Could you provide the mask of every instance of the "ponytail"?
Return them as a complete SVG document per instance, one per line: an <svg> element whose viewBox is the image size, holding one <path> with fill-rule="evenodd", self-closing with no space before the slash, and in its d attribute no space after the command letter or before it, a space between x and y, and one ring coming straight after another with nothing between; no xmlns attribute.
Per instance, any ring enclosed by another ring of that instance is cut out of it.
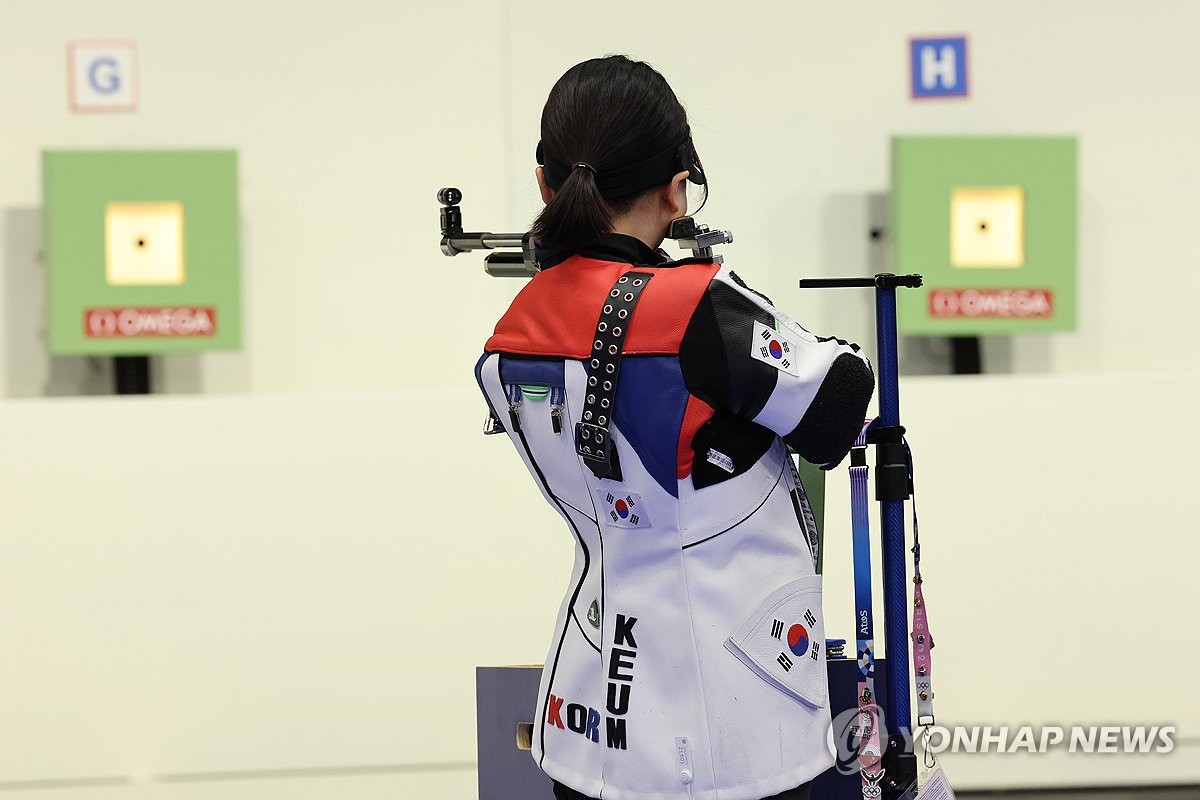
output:
<svg viewBox="0 0 1200 800"><path fill-rule="evenodd" d="M593 244L599 240L610 230L613 211L602 196L597 184L595 170L587 164L576 165L534 222L532 233L541 245L555 249L578 250Z"/></svg>

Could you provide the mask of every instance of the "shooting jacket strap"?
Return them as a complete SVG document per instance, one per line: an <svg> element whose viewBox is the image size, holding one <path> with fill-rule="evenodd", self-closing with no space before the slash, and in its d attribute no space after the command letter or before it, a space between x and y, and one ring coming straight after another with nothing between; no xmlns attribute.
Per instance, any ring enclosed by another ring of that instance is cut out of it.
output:
<svg viewBox="0 0 1200 800"><path fill-rule="evenodd" d="M597 323L592 352L587 364L587 392L580 421L575 426L575 438L577 453L596 477L622 481L618 454L608 431L615 408L616 389L625 338L634 309L653 273L630 271L621 276L612 286Z"/></svg>

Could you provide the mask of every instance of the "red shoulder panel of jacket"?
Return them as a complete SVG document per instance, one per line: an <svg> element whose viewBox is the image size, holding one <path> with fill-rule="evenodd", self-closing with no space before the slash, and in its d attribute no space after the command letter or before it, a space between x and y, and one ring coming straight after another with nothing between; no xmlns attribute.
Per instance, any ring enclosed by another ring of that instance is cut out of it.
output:
<svg viewBox="0 0 1200 800"><path fill-rule="evenodd" d="M485 346L486 351L524 355L564 357L582 359L590 356L597 322L610 289L620 276L630 271L650 272L655 275L646 286L635 310L625 343L625 354L677 354L687 325L719 265L712 263L685 264L673 267L651 268L574 256L534 277L520 292L499 322Z"/></svg>
<svg viewBox="0 0 1200 800"><path fill-rule="evenodd" d="M715 415L715 410L705 402L693 395L689 395L679 435L677 450L677 478L682 479L689 477L693 471L694 461L693 443L696 432Z"/></svg>

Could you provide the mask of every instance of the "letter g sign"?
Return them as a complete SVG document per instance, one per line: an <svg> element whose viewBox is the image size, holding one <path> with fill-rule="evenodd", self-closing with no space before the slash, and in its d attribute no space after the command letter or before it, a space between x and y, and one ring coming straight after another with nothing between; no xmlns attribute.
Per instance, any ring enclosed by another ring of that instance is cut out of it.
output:
<svg viewBox="0 0 1200 800"><path fill-rule="evenodd" d="M89 83L93 91L100 94L109 95L119 90L121 83L121 79L118 63L110 56L103 55L93 59L87 70Z"/></svg>
<svg viewBox="0 0 1200 800"><path fill-rule="evenodd" d="M137 79L136 46L131 42L92 42L74 42L69 47L69 88L71 109L75 111L99 112L134 111L137 104Z"/></svg>

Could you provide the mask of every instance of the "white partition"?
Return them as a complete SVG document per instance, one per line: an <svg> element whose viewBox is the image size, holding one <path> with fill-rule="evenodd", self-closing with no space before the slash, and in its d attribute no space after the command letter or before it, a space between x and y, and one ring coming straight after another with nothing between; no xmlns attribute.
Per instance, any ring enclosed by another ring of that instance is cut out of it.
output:
<svg viewBox="0 0 1200 800"><path fill-rule="evenodd" d="M68 798L290 797L415 796L464 800L474 793L473 666L540 662L569 565L570 539L540 498L505 440L481 437L482 401L467 386L461 391L297 398L127 399L7 403L0 417L0 485L6 486L0 548L0 793L33 798L52 785ZM1188 462L1198 438L1179 414L1200 389L1198 377L911 379L903 385L904 415L914 443L941 722L984 725L1176 724L1184 741L1170 757L950 757L951 773L961 787L1200 780L1197 705L1180 701L1179 670L1200 654L1181 617L1200 600L1190 573L1195 550ZM830 474L827 546L827 623L832 635L851 614L844 470Z"/></svg>
<svg viewBox="0 0 1200 800"><path fill-rule="evenodd" d="M0 413L0 485L8 486L0 538L0 790L86 780L88 798L107 782L148 782L167 794L211 791L210 780L322 778L358 781L407 796L468 797L474 792L474 664L539 661L567 573L568 547L505 442L481 439L482 399L466 391L359 397L12 402ZM260 796L257 780L237 796Z"/></svg>

